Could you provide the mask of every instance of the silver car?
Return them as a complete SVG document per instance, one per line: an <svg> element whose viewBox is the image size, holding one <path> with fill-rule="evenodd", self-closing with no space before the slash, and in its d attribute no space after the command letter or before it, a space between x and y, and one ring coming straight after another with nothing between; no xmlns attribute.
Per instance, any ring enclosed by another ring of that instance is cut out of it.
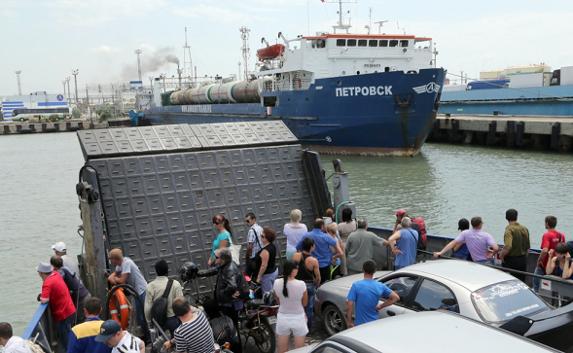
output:
<svg viewBox="0 0 573 353"><path fill-rule="evenodd" d="M448 260L434 260L413 265L394 272L377 272L375 276L376 280L383 282L400 296L400 302L385 308L379 312L379 317L382 318L420 311L447 310L491 325L500 326L517 317L535 318L540 317L539 321L546 321L553 309L539 297L525 284L503 271L466 261ZM353 282L362 279L363 275L353 275L325 283L318 289L316 297L317 302L315 306L320 313L327 333L331 335L346 329L345 312L347 295ZM565 339L569 341L568 335L556 332L571 327L571 322L560 321L551 326L537 328L526 335L537 335L551 331L551 340L556 342ZM565 313L573 310L570 306L555 310L561 317ZM569 346L571 342L564 342L564 346Z"/></svg>
<svg viewBox="0 0 573 353"><path fill-rule="evenodd" d="M450 353L519 352L536 353L557 351L538 343L497 328L456 315L440 311L433 311L401 316L385 320L381 320L358 326L335 335L316 345L301 348L288 353L416 353L420 352L433 353Z"/></svg>

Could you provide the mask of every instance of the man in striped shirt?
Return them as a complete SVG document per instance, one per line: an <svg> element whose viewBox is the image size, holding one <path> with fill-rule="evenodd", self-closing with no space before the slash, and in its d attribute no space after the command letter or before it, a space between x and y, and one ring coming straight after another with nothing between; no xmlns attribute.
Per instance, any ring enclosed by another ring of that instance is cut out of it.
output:
<svg viewBox="0 0 573 353"><path fill-rule="evenodd" d="M96 342L103 343L112 348L112 353L145 353L145 346L142 340L126 331L121 329L120 324L113 320L106 320L101 326L99 334L95 339Z"/></svg>
<svg viewBox="0 0 573 353"><path fill-rule="evenodd" d="M184 297L180 297L173 300L172 308L174 313L182 323L175 331L174 338L163 345L168 351L174 346L177 353L215 353L215 344L212 330L206 317L202 311L193 309Z"/></svg>

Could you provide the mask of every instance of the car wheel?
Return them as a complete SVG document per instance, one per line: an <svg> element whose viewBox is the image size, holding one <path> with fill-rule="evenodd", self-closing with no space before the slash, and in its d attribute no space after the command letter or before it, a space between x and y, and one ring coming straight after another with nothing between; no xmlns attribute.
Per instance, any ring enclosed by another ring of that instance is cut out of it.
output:
<svg viewBox="0 0 573 353"><path fill-rule="evenodd" d="M333 335L346 329L346 321L343 315L339 309L334 305L328 304L322 312L322 319L324 327L326 331L329 336Z"/></svg>

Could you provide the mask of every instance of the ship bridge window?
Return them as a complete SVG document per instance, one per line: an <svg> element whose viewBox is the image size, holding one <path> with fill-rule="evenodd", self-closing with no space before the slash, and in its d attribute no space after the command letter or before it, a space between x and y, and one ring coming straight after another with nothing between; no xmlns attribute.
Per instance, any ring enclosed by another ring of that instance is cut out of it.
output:
<svg viewBox="0 0 573 353"><path fill-rule="evenodd" d="M407 47L408 45L408 40L401 40L400 42L400 46L403 47Z"/></svg>
<svg viewBox="0 0 573 353"><path fill-rule="evenodd" d="M377 47L378 45L378 41L376 40L369 40L369 47Z"/></svg>
<svg viewBox="0 0 573 353"><path fill-rule="evenodd" d="M325 48L326 44L324 39L314 39L310 41L310 43L312 48Z"/></svg>
<svg viewBox="0 0 573 353"><path fill-rule="evenodd" d="M357 40L355 39L348 39L347 42L347 46L352 47L356 46L357 42Z"/></svg>
<svg viewBox="0 0 573 353"><path fill-rule="evenodd" d="M387 47L388 45L388 40L380 40L379 42L379 46L382 47Z"/></svg>
<svg viewBox="0 0 573 353"><path fill-rule="evenodd" d="M398 46L398 40L390 40L389 45L390 43L390 47L394 47Z"/></svg>
<svg viewBox="0 0 573 353"><path fill-rule="evenodd" d="M358 46L361 47L366 47L367 45L367 40L358 40Z"/></svg>
<svg viewBox="0 0 573 353"><path fill-rule="evenodd" d="M337 39L336 44L338 47L342 47L346 46L346 40L344 39Z"/></svg>

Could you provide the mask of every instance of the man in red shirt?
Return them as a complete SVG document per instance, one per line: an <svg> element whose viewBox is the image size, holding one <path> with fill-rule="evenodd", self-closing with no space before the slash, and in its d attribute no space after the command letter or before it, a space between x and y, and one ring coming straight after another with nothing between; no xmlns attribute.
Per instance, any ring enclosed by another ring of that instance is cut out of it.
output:
<svg viewBox="0 0 573 353"><path fill-rule="evenodd" d="M74 315L76 311L68 289L61 275L57 272L53 270L51 265L46 263L39 263L37 270L43 282L42 289L39 300L43 303L49 303L52 317L57 330L59 342L62 347L67 351L68 336L74 319Z"/></svg>
<svg viewBox="0 0 573 353"><path fill-rule="evenodd" d="M540 275L546 275L545 270L548 260L548 254L550 250L555 250L557 244L565 242L565 235L561 232L556 230L555 228L557 224L557 218L553 216L547 216L545 219L545 228L548 230L543 234L541 244L541 252L538 259L536 268L534 273ZM540 279L535 277L533 279L533 289L537 292L540 286Z"/></svg>

